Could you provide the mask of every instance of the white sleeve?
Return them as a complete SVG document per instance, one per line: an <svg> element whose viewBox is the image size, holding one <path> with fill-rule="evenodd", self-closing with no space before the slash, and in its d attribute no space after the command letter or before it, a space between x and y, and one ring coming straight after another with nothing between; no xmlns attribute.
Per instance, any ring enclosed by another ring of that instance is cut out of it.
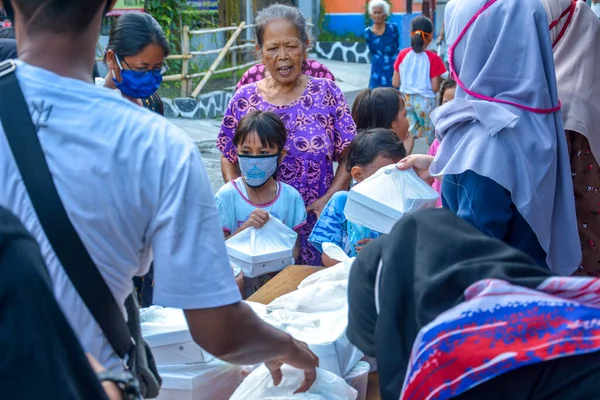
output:
<svg viewBox="0 0 600 400"><path fill-rule="evenodd" d="M149 226L148 235L154 254L154 302L160 306L188 309L198 309L218 307L238 303L241 299L228 258L222 230L209 181L198 150L194 148L185 159L175 163L168 188L164 189L156 216Z"/></svg>

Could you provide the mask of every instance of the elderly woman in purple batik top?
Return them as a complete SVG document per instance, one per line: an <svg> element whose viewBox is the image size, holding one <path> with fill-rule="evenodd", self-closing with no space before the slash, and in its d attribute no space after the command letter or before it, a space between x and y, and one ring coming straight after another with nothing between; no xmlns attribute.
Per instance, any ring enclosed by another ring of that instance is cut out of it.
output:
<svg viewBox="0 0 600 400"><path fill-rule="evenodd" d="M299 191L306 205L308 214L307 223L300 230L300 251L299 264L321 265L320 254L307 240L319 214L334 192L348 189L350 177L345 167L345 150L354 137L356 129L346 99L335 83L327 79L306 76L301 72L306 57L306 49L309 43L305 20L298 8L276 4L262 10L256 17L255 30L258 49L269 74L265 79L245 86L236 92L227 109L216 145L223 154L221 167L225 183L241 176L236 150L232 140L239 121L248 113L254 110L267 110L275 113L284 121L288 136L285 148L285 156L278 168L278 180L290 185ZM334 161L340 164L334 176L333 168ZM277 197L276 191L271 197Z"/></svg>

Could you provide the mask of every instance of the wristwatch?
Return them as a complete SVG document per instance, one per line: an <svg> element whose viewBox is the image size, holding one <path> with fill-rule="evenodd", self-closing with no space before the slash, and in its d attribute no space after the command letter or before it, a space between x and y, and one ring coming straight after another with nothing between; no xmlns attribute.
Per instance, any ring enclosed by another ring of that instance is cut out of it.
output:
<svg viewBox="0 0 600 400"><path fill-rule="evenodd" d="M138 381L130 371L104 371L97 374L97 378L101 381L109 381L115 383L122 392L123 394L123 400L138 400L142 398L141 395L140 386Z"/></svg>

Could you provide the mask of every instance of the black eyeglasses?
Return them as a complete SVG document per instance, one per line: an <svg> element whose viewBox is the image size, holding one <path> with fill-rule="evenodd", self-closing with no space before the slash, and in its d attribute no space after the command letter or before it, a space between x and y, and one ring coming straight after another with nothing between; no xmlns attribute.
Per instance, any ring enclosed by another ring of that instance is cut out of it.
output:
<svg viewBox="0 0 600 400"><path fill-rule="evenodd" d="M165 74L169 70L168 66L165 65L159 68L154 69L150 70L145 68L143 69L133 68L127 63L123 57L116 56L116 58L120 68L123 69L120 63L121 60L136 77L142 77L151 72L154 76L161 76Z"/></svg>

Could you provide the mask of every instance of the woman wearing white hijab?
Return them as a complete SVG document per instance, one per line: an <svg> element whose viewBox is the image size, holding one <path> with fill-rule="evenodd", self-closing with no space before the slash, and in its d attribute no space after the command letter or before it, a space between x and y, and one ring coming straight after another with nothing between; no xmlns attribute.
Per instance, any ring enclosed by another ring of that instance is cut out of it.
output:
<svg viewBox="0 0 600 400"><path fill-rule="evenodd" d="M444 205L487 235L500 239L531 256L537 264L548 267L557 274L568 275L576 270L582 258L578 239L569 160L560 110L550 35L545 11L540 2L517 0L453 0L447 4L445 20L446 34L449 45L449 62L452 74L458 84L455 100L437 109L432 116L441 145L433 163L424 156L411 156L398 166L402 169L432 165L429 172L435 176L443 175L442 198Z"/></svg>
<svg viewBox="0 0 600 400"><path fill-rule="evenodd" d="M562 105L562 114L569 151L575 198L579 234L583 255L581 265L577 273L583 275L600 276L600 198L600 168L598 163L600 153L600 20L585 2L569 0L541 0L548 15L554 54L559 95Z"/></svg>

